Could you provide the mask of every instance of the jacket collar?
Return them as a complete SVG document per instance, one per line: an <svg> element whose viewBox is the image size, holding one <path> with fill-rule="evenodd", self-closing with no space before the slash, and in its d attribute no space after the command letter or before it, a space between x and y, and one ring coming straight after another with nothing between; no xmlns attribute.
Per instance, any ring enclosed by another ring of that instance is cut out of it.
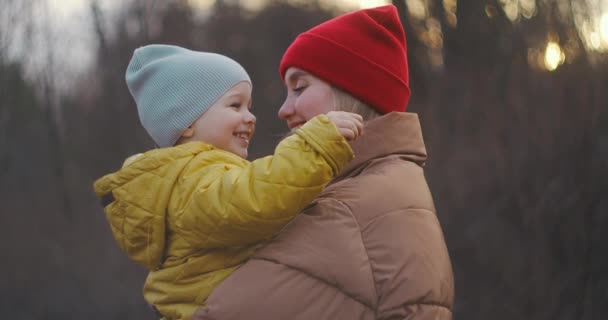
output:
<svg viewBox="0 0 608 320"><path fill-rule="evenodd" d="M337 179L347 176L355 169L372 160L390 155L398 155L402 158L423 166L427 156L418 115L413 113L396 112L392 112L380 117L370 120L365 123L363 134L355 141L351 144L355 157L343 170L338 176Z"/></svg>

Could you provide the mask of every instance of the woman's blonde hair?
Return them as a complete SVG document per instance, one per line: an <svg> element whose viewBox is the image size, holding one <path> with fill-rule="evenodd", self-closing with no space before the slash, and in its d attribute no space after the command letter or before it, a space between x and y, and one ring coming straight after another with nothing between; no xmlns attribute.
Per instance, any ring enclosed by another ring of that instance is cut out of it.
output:
<svg viewBox="0 0 608 320"><path fill-rule="evenodd" d="M381 114L373 108L354 97L348 93L337 88L332 86L333 91L334 103L334 109L337 111L344 111L356 113L362 116L364 121L367 121L375 118L381 116Z"/></svg>

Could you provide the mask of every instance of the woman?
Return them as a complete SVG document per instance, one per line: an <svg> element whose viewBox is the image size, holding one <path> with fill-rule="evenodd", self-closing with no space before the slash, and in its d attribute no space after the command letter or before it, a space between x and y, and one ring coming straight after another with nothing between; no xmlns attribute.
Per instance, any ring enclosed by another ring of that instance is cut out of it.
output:
<svg viewBox="0 0 608 320"><path fill-rule="evenodd" d="M299 215L249 261L216 288L203 308L197 312L198 319L451 319L454 293L452 269L441 228L436 216L432 198L423 173L426 152L417 115L404 112L410 96L405 37L395 6L386 6L355 12L332 19L300 35L287 50L281 62L280 71L287 89L287 98L278 113L292 131L316 115L338 109L360 113L366 121L363 134L352 146L356 157L311 205Z"/></svg>

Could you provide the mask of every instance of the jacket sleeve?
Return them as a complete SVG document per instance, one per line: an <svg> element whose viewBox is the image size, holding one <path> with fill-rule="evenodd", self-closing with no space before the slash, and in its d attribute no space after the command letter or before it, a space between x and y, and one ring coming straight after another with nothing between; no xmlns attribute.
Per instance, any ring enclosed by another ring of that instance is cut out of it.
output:
<svg viewBox="0 0 608 320"><path fill-rule="evenodd" d="M267 239L277 232L316 197L326 185L353 157L352 150L335 126L324 114L312 119L293 135L279 143L273 155L240 165L222 163L206 169L211 173L222 172L209 181L199 184L176 223L187 241L196 248L205 249L247 245Z"/></svg>

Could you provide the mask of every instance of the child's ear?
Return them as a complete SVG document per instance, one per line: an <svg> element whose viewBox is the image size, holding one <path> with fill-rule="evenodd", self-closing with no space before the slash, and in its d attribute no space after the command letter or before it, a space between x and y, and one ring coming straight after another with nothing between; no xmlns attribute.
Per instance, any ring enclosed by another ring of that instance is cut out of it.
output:
<svg viewBox="0 0 608 320"><path fill-rule="evenodd" d="M187 129L182 132L181 137L182 138L189 138L193 137L194 133L194 129L192 127L188 127Z"/></svg>

